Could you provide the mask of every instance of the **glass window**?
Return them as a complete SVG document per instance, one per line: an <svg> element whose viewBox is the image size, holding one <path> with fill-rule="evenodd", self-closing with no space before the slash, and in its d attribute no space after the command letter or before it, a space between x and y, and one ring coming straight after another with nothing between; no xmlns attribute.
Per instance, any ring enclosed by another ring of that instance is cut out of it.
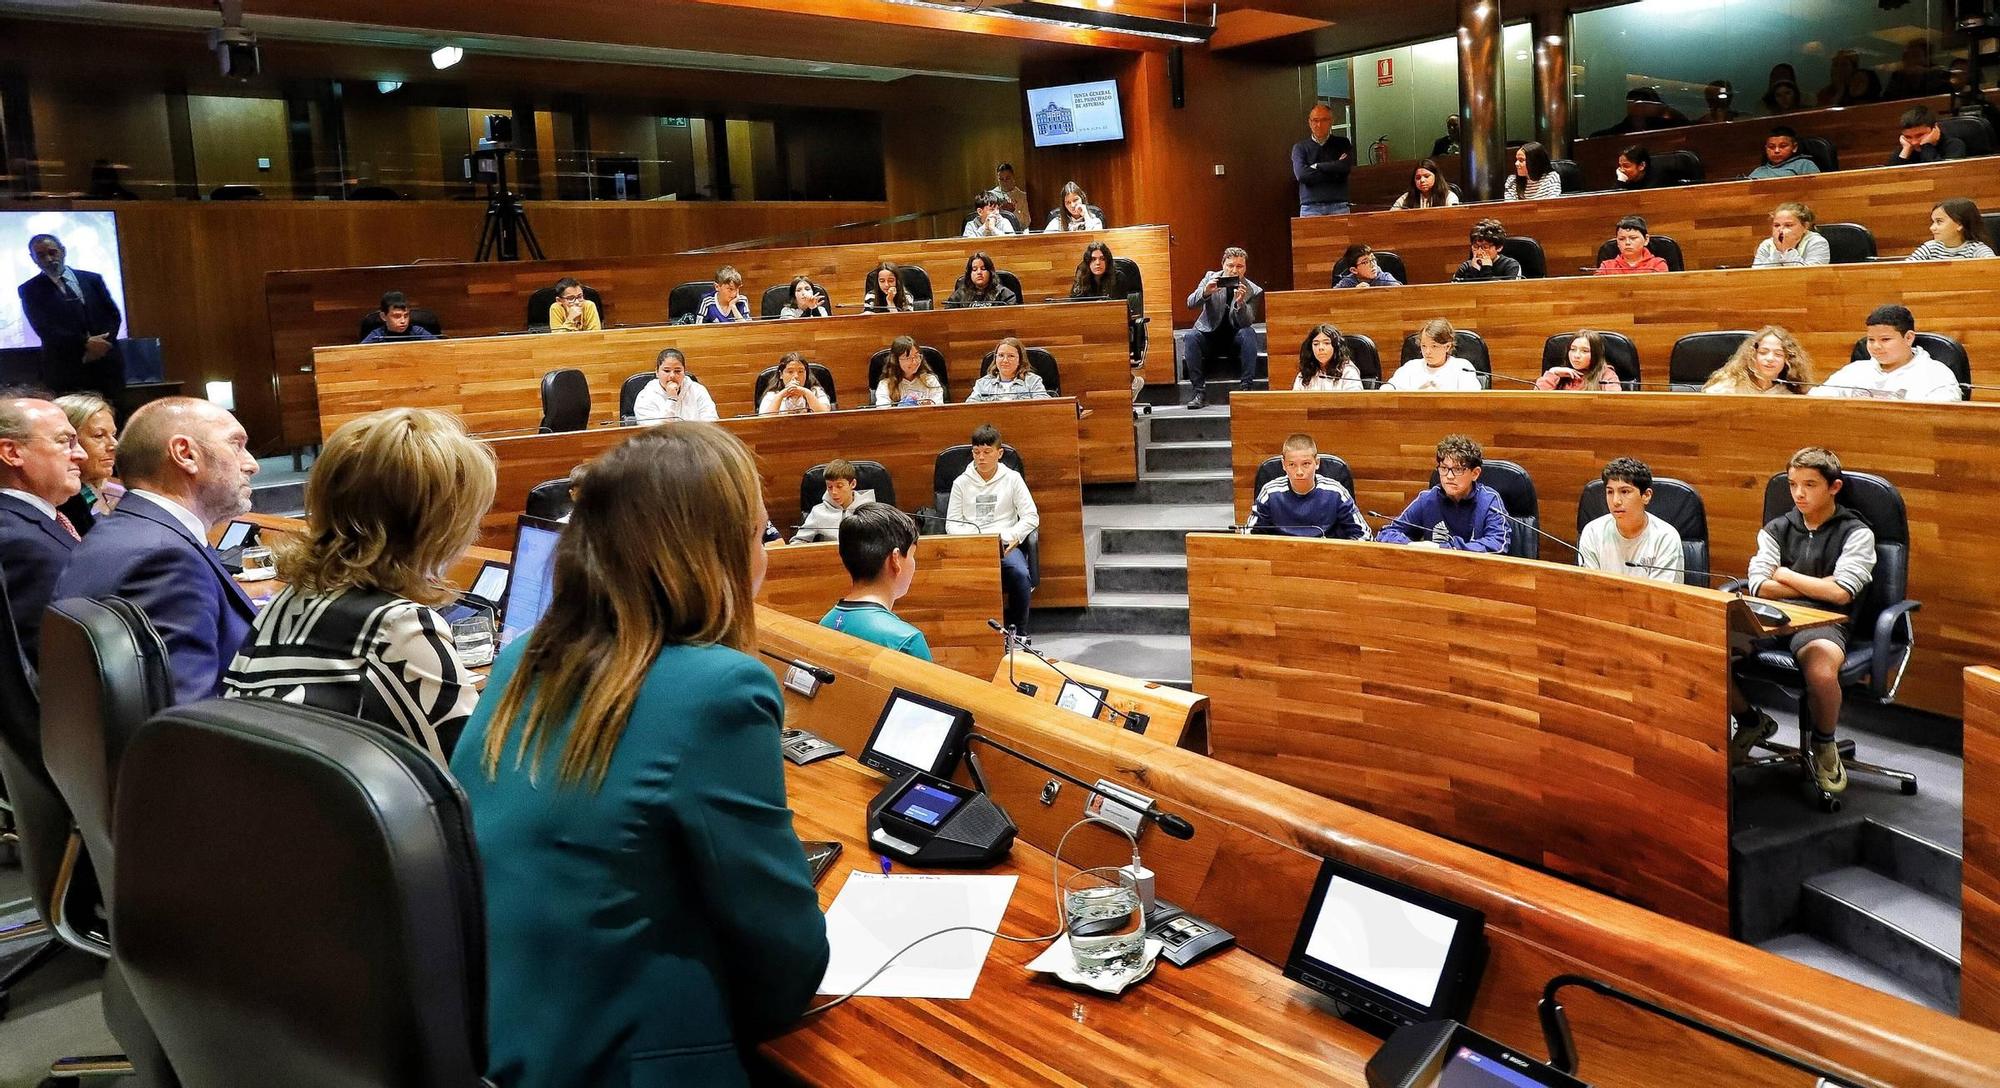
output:
<svg viewBox="0 0 2000 1088"><path fill-rule="evenodd" d="M1351 96L1351 118L1361 162L1409 161L1431 156L1437 141L1445 135L1445 119L1459 111L1457 46L1454 38L1441 39L1320 62L1315 71L1321 97L1331 95L1332 72L1351 73L1351 90L1341 85L1341 97ZM1527 23L1503 27L1502 84L1504 140L1520 143L1534 138L1534 95L1531 32Z"/></svg>

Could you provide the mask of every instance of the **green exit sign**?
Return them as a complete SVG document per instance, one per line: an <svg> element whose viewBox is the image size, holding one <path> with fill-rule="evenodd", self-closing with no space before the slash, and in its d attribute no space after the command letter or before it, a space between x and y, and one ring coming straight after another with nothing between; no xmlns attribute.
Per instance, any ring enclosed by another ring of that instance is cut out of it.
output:
<svg viewBox="0 0 2000 1088"><path fill-rule="evenodd" d="M664 127L677 128L689 128L689 119L685 117L664 117L660 119L661 123Z"/></svg>

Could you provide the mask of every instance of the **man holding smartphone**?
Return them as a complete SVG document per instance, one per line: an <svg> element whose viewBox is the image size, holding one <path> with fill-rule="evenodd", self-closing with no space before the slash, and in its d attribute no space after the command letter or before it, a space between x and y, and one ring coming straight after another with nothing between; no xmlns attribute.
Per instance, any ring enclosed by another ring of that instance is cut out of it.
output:
<svg viewBox="0 0 2000 1088"><path fill-rule="evenodd" d="M1226 357L1233 349L1239 362L1240 385L1246 389L1260 377L1258 356L1262 348L1262 336L1255 327L1257 306L1263 290L1247 278L1247 252L1240 247L1229 247L1223 251L1220 270L1207 272L1186 303L1188 309L1200 311L1193 328L1176 333L1177 356L1193 392L1186 406L1191 411L1205 408L1206 371L1210 360Z"/></svg>

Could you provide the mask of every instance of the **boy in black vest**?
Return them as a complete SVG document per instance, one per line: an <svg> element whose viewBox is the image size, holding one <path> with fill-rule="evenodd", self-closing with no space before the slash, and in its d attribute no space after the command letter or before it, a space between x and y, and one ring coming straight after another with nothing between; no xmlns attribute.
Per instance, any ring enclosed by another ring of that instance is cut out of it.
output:
<svg viewBox="0 0 2000 1088"><path fill-rule="evenodd" d="M1872 580L1876 549L1874 533L1861 517L1835 502L1844 482L1838 457L1827 449L1807 446L1789 460L1787 476L1794 509L1766 524L1758 534L1758 552L1748 568L1750 592L1757 597L1801 601L1822 609L1852 614L1853 604ZM1846 772L1837 754L1835 733L1842 700L1839 673L1845 659L1850 624L1804 629L1783 640L1797 661L1806 683L1807 707L1813 730L1809 765L1820 789L1836 794L1846 787ZM1732 689L1732 712L1739 724L1731 754L1741 759L1775 731L1775 723Z"/></svg>

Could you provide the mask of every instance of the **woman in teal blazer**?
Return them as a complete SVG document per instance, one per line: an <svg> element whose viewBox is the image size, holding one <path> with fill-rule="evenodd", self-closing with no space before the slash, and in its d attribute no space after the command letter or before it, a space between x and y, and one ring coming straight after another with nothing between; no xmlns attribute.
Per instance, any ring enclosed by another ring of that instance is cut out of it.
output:
<svg viewBox="0 0 2000 1088"><path fill-rule="evenodd" d="M503 652L451 764L469 799L485 880L489 959L489 1076L504 1088L746 1085L745 1051L797 1020L823 976L828 957L824 923L786 802L779 740L784 704L772 674L755 660L753 599L767 565L760 540L766 518L752 457L736 438L712 425L685 423L644 432L587 467L555 558L551 606L538 626Z"/></svg>

